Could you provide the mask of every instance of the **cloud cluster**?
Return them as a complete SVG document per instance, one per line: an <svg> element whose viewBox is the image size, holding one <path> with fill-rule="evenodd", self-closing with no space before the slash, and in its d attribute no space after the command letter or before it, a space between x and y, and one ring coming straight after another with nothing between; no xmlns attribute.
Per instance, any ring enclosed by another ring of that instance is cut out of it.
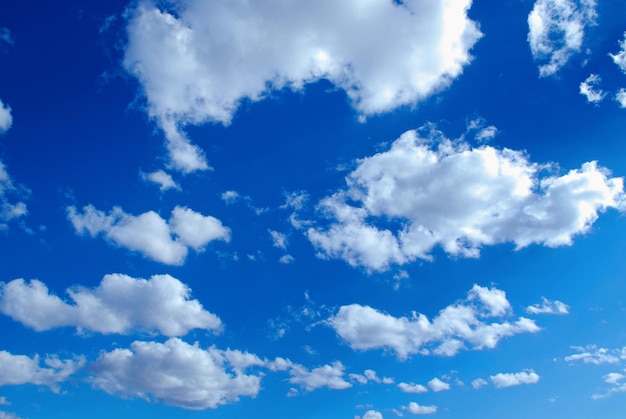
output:
<svg viewBox="0 0 626 419"><path fill-rule="evenodd" d="M45 386L49 387L53 392L59 392L58 383L65 381L70 376L83 367L85 360L83 357L62 360L55 356L48 356L43 361L44 366L40 366L40 359L37 354L33 358L23 355L14 355L4 350L0 352L0 386L9 385L18 385L29 384Z"/></svg>
<svg viewBox="0 0 626 419"><path fill-rule="evenodd" d="M621 348L611 349L598 347L595 345L588 345L586 346L572 346L571 348L575 350L575 353L564 358L565 362L582 362L586 364L593 364L598 365L607 363L612 364L620 362L620 360L626 360L626 346Z"/></svg>
<svg viewBox="0 0 626 419"><path fill-rule="evenodd" d="M534 321L521 317L515 321L489 322L486 321L510 313L510 306L502 291L474 285L467 298L443 309L432 321L422 314L413 313L411 318L402 317L397 318L368 306L354 304L341 307L336 315L328 320L329 324L343 340L356 350L366 350L382 348L394 351L400 359L406 359L409 355L417 353L425 355L432 353L441 356L453 356L460 350L469 347L473 349L494 348L501 339L521 333L533 333L540 330ZM433 381L431 388L441 388L438 382Z"/></svg>
<svg viewBox="0 0 626 419"><path fill-rule="evenodd" d="M130 349L116 349L110 352L102 353L91 366L93 386L110 394L154 400L191 410L200 410L238 401L241 396L255 397L260 390L261 375L247 375L243 370L250 365L250 358L257 359L254 355L237 351L223 351L215 348L203 349L196 344L190 345L177 338L171 338L164 343L136 341L132 343ZM234 360L245 360L243 369Z"/></svg>
<svg viewBox="0 0 626 419"><path fill-rule="evenodd" d="M539 72L541 77L553 75L566 64L573 54L581 50L586 26L595 25L596 14L596 0L537 0L534 5L528 17L528 23L529 29L528 40L534 59L544 63L539 66Z"/></svg>
<svg viewBox="0 0 626 419"><path fill-rule="evenodd" d="M447 140L441 132L427 128L420 131L408 131L391 144L390 149L360 160L357 168L346 177L347 187L321 200L317 209L331 224L327 226L317 225L308 229L307 236L322 257L343 259L353 266L362 266L369 270L384 271L392 264L404 264L419 258L431 261L430 251L437 246L454 256L477 257L482 246L513 241L518 249L536 243L551 247L571 245L574 236L588 231L601 213L609 208L622 208L624 200L623 179L610 177L610 172L591 161L563 175L545 174L555 165L542 165L530 162L525 154L519 151L483 146L474 149L464 142Z"/></svg>
<svg viewBox="0 0 626 419"><path fill-rule="evenodd" d="M71 288L66 291L74 304L69 304L54 294L50 294L45 284L36 280L26 282L22 279L16 279L6 284L0 283L0 312L38 331L42 331L60 327L75 327L80 331L91 331L106 334L116 333L125 334L135 331L158 332L166 336L182 336L192 329L198 328L213 331L221 331L222 324L218 317L204 309L198 300L189 300L191 291L185 284L168 275L155 275L148 280L135 278L120 274L105 275L98 287L91 289L81 287Z"/></svg>
<svg viewBox="0 0 626 419"><path fill-rule="evenodd" d="M164 220L160 215L153 211L149 211L137 216L125 213L121 208L115 206L109 214L96 209L93 205L87 205L80 212L73 206L67 207L67 215L78 234L89 234L92 238L102 233L105 238L117 245L136 251L153 260L170 265L182 265L186 258L189 247L201 253L208 243L215 240L222 240L228 242L230 238L230 229L222 225L221 221L211 216L205 216L188 208L176 206L172 212L169 221Z"/></svg>
<svg viewBox="0 0 626 419"><path fill-rule="evenodd" d="M609 397L615 393L622 392L626 392L626 374L625 376L626 370L619 373L615 372L606 374L603 378L604 382L610 385L609 389L604 393L596 393L592 395L593 400Z"/></svg>
<svg viewBox="0 0 626 419"><path fill-rule="evenodd" d="M199 1L171 1L168 9L160 9L154 1L140 1L129 13L127 29L128 40L123 67L139 80L146 98L148 113L164 131L172 168L186 172L208 169L202 150L190 143L183 130L185 124L198 124L210 121L229 124L242 101L258 101L280 88L300 89L306 84L325 78L345 91L354 108L362 114L374 114L388 111L400 106L413 104L451 83L471 60L469 51L482 35L475 23L466 16L472 0L408 0L401 2L375 0L364 3L360 0L341 1L323 0L303 4L295 0L275 0L258 3L241 0Z"/></svg>

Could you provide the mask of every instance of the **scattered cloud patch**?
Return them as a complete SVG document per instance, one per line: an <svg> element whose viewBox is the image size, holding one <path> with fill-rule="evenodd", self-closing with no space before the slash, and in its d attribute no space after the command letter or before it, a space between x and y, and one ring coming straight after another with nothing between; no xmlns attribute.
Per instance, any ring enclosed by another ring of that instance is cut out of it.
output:
<svg viewBox="0 0 626 419"><path fill-rule="evenodd" d="M153 172L149 173L141 172L140 174L142 178L146 181L151 182L159 186L160 191L165 191L169 189L181 190L180 186L174 181L171 175L162 170L160 170Z"/></svg>
<svg viewBox="0 0 626 419"><path fill-rule="evenodd" d="M536 304L526 307L525 311L530 314L556 314L558 315L569 314L569 306L563 302L556 300L552 301L542 296L541 300L542 300L540 304Z"/></svg>
<svg viewBox="0 0 626 419"><path fill-rule="evenodd" d="M132 343L130 349L118 349L102 353L90 368L92 374L91 381L93 386L110 394L125 397L135 397L153 401L157 401L191 410L203 410L238 401L241 396L255 397L260 390L261 376L246 374L244 369L262 362L254 355L236 350L223 351L212 347L205 349L200 348L198 344L190 345L177 338L171 338L164 343L137 341Z"/></svg>
<svg viewBox="0 0 626 419"><path fill-rule="evenodd" d="M290 264L294 262L295 260L295 258L287 253L279 258L279 262L283 264Z"/></svg>
<svg viewBox="0 0 626 419"><path fill-rule="evenodd" d="M614 54L610 53L609 55L612 59L615 64L622 70L622 72L626 73L626 33L625 31L623 40L619 42L620 50L618 53Z"/></svg>
<svg viewBox="0 0 626 419"><path fill-rule="evenodd" d="M534 384L538 382L541 377L532 370L527 370L522 372L512 373L499 373L495 375L489 377L492 382L496 388L504 388L513 386L517 386L523 384Z"/></svg>
<svg viewBox="0 0 626 419"><path fill-rule="evenodd" d="M272 230L268 230L269 233L272 239L273 245L275 247L285 250L287 249L288 240L286 235L277 231Z"/></svg>
<svg viewBox="0 0 626 419"><path fill-rule="evenodd" d="M443 381L436 377L434 378L428 382L428 386L435 392L437 392L446 391L450 389L450 384Z"/></svg>
<svg viewBox="0 0 626 419"><path fill-rule="evenodd" d="M478 350L495 347L501 339L520 333L533 333L540 330L533 320L521 317L513 322L505 321L501 323L485 321L499 316L494 313L502 313L503 303L500 298L502 290L490 289L474 285L467 298L445 308L431 321L424 315L413 312L411 318L403 317L397 318L368 306L354 304L340 307L337 314L329 319L328 323L351 348L357 350L386 349L394 351L399 359L405 359L410 355L417 353L424 355L432 354L442 356L454 356L459 350L469 348Z"/></svg>
<svg viewBox="0 0 626 419"><path fill-rule="evenodd" d="M0 419L22 419L22 418L13 413L0 411Z"/></svg>
<svg viewBox="0 0 626 419"><path fill-rule="evenodd" d="M403 408L403 409L408 411L408 412L416 415L429 414L433 414L437 412L437 407L433 405L429 406L426 406L420 405L415 402L410 402L408 406L404 407Z"/></svg>
<svg viewBox="0 0 626 419"><path fill-rule="evenodd" d="M6 229L8 227L7 223L12 220L17 219L28 214L28 210L26 205L24 202L18 201L14 198L23 195L22 191L24 188L15 185L4 164L1 160L0 163L0 230Z"/></svg>
<svg viewBox="0 0 626 419"><path fill-rule="evenodd" d="M0 99L0 134L7 132L11 128L13 120L12 115L12 111L11 107L5 104Z"/></svg>
<svg viewBox="0 0 626 419"><path fill-rule="evenodd" d="M360 418L363 419L383 419L383 415L378 411L374 410L369 410Z"/></svg>
<svg viewBox="0 0 626 419"><path fill-rule="evenodd" d="M585 28L596 24L596 0L537 0L534 5L528 17L528 23L529 29L528 40L533 57L543 64L539 64L539 73L541 77L553 75L563 67L575 53L580 51L583 43Z"/></svg>
<svg viewBox="0 0 626 419"><path fill-rule="evenodd" d="M120 207L114 207L108 215L91 205L86 205L80 213L74 206L67 207L67 215L79 235L88 234L92 237L102 234L107 239L117 245L138 252L155 261L170 265L183 265L190 247L197 252L202 252L208 243L215 240L230 241L230 229L222 225L221 221L211 216L205 216L188 208L177 206L172 212L169 221L164 220L160 215L153 211L149 211L137 216L125 213Z"/></svg>
<svg viewBox="0 0 626 419"><path fill-rule="evenodd" d="M401 383L398 384L398 388L403 392L405 393L409 393L418 394L428 392L428 388L426 386L419 384L401 382Z"/></svg>
<svg viewBox="0 0 626 419"><path fill-rule="evenodd" d="M624 208L623 179L611 177L610 171L591 161L562 175L543 173L556 165L531 163L523 152L486 146L472 148L465 142L448 140L441 132L425 127L427 132L409 131L393 142L390 149L358 161L358 167L346 177L347 187L321 200L316 208L323 218L305 234L318 251L319 257L343 259L352 266L361 266L370 271L385 271L391 263L400 265L419 259L432 260L431 251L436 245L452 256L479 257L481 246L512 242L519 249L536 243L551 247L571 245L574 236L587 233L601 213L610 208ZM330 225L319 225L327 219Z"/></svg>
<svg viewBox="0 0 626 419"><path fill-rule="evenodd" d="M585 346L572 346L571 348L577 352L564 358L565 362L581 362L587 364L601 365L602 364L612 364L620 362L620 360L626 360L626 347L614 349L599 348L595 345L589 345Z"/></svg>
<svg viewBox="0 0 626 419"><path fill-rule="evenodd" d="M331 364L327 364L310 370L298 364L292 364L290 371L291 377L288 382L301 386L308 391L312 391L316 389L326 387L335 390L344 390L353 386L343 378L345 368L341 362L337 361Z"/></svg>
<svg viewBox="0 0 626 419"><path fill-rule="evenodd" d="M16 279L6 284L0 283L0 311L15 320L37 331L42 331L60 327L75 327L80 331L91 331L106 334L127 334L137 330L148 332L157 331L166 336L181 336L196 328L213 331L220 331L223 325L218 317L204 309L198 300L190 300L191 290L176 278L168 275L154 275L149 280L133 278L123 274L112 274L104 276L98 287L91 289L80 287L71 288L66 291L74 304L69 304L50 292L44 283L37 280L26 282L22 279Z"/></svg>
<svg viewBox="0 0 626 419"><path fill-rule="evenodd" d="M0 386L9 385L16 385L31 384L49 387L52 391L58 393L59 389L58 384L67 380L70 376L83 367L85 360L83 357L76 357L73 359L60 359L56 356L47 356L43 361L44 366L40 366L40 359L37 354L33 358L23 355L14 355L4 350L0 352Z"/></svg>
<svg viewBox="0 0 626 419"><path fill-rule="evenodd" d="M626 108L626 88L620 88L617 92L615 96L615 99L619 104L621 108Z"/></svg>
<svg viewBox="0 0 626 419"><path fill-rule="evenodd" d="M588 102L596 104L601 102L605 98L606 94L603 90L598 87L601 81L601 77L596 74L590 74L584 82L579 85L579 91L581 95L585 96Z"/></svg>
<svg viewBox="0 0 626 419"><path fill-rule="evenodd" d="M474 389L478 389L484 386L488 385L488 382L482 378L478 378L478 379L473 380L471 384Z"/></svg>
<svg viewBox="0 0 626 419"><path fill-rule="evenodd" d="M467 15L472 0L454 0L442 4L435 0L397 4L387 0L375 0L364 7L361 1L336 2L329 0L318 1L303 7L299 1L272 1L263 5L237 0L212 2L192 1L174 1L171 5L176 14L161 9L152 1L139 2L129 13L127 28L128 40L123 63L125 69L139 80L147 102L147 111L165 133L172 168L187 172L209 168L204 155L199 148L191 144L184 131L184 125L211 122L229 124L242 101L260 101L274 90L285 88L299 90L307 84L324 78L345 91L355 109L362 114L375 114L392 110L398 106L414 104L450 84L471 60L469 51L482 35L477 26ZM374 34L371 27L382 28Z"/></svg>
<svg viewBox="0 0 626 419"><path fill-rule="evenodd" d="M353 373L349 374L349 378L353 381L355 381L361 384L366 384L369 382L388 384L393 384L394 381L393 378L387 377L379 378L375 370L367 369L361 374L357 374Z"/></svg>

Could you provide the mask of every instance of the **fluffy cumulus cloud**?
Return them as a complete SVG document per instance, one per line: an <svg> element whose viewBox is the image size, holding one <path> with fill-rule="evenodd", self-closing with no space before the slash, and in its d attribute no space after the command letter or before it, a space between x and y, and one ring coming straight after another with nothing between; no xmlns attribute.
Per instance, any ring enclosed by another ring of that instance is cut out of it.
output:
<svg viewBox="0 0 626 419"><path fill-rule="evenodd" d="M125 213L121 208L115 206L108 215L89 204L80 212L73 206L67 208L67 215L78 234L88 234L93 237L101 234L110 241L118 245L140 253L149 258L162 263L172 265L180 265L184 263L189 247L201 253L208 243L215 240L222 240L228 242L230 238L230 229L222 225L221 221L211 216L206 216L184 207L176 206L172 212L168 222L154 211L149 211L137 216Z"/></svg>
<svg viewBox="0 0 626 419"><path fill-rule="evenodd" d="M445 382L440 379L436 377L434 378L428 382L428 386L435 392L437 392L446 391L450 389L450 384Z"/></svg>
<svg viewBox="0 0 626 419"><path fill-rule="evenodd" d="M542 300L540 304L536 304L526 307L525 311L530 314L552 314L563 315L569 313L569 305L557 300L551 301L542 296L541 300Z"/></svg>
<svg viewBox="0 0 626 419"><path fill-rule="evenodd" d="M336 390L344 390L353 386L343 378L345 368L341 362L337 361L329 365L324 365L310 370L298 364L292 364L290 370L291 379L289 379L290 383L298 385L309 391L324 387Z"/></svg>
<svg viewBox="0 0 626 419"><path fill-rule="evenodd" d="M0 134L1 134L9 130L12 125L13 120L12 119L11 107L5 104L0 99Z"/></svg>
<svg viewBox="0 0 626 419"><path fill-rule="evenodd" d="M621 108L626 108L626 88L622 88L617 91L617 92L615 96L615 100L618 102Z"/></svg>
<svg viewBox="0 0 626 419"><path fill-rule="evenodd" d="M496 388L504 388L513 386L517 386L523 384L534 384L538 382L540 378L540 376L531 370L524 371L515 373L499 373L495 375L489 377L492 382Z"/></svg>
<svg viewBox="0 0 626 419"><path fill-rule="evenodd" d="M620 360L626 360L626 347L610 349L606 348L598 347L595 345L589 345L585 346L575 346L571 347L575 352L575 353L565 357L564 360L571 363L580 362L587 364L593 364L597 365L606 364L614 364L620 362Z"/></svg>
<svg viewBox="0 0 626 419"><path fill-rule="evenodd" d="M0 162L0 230L6 229L9 221L14 220L26 215L28 212L26 204L15 198L21 196L23 188L15 185L5 166L1 160Z"/></svg>
<svg viewBox="0 0 626 419"><path fill-rule="evenodd" d="M400 2L385 0L351 0L339 2L328 0L309 2L273 0L260 3L241 0L197 1L172 1L169 9L158 8L163 4L144 0L128 13L128 41L123 66L139 80L147 101L147 111L165 132L172 167L185 172L209 168L200 148L191 144L184 132L184 125L211 122L229 124L242 101L258 101L269 95L272 90L284 88L301 89L304 85L324 78L344 90L355 109L362 114L374 114L388 111L400 106L413 104L451 83L471 60L469 51L481 36L476 24L466 16L472 0L407 0Z"/></svg>
<svg viewBox="0 0 626 419"><path fill-rule="evenodd" d="M147 181L158 185L160 190L163 191L170 189L180 190L180 186L175 182L171 175L166 172L162 170L157 171L148 173L140 172L142 178Z"/></svg>
<svg viewBox="0 0 626 419"><path fill-rule="evenodd" d="M537 0L534 5L528 17L528 24L529 28L528 41L534 58L542 63L539 67L540 76L548 76L554 74L567 63L573 54L580 51L583 43L585 28L591 25L595 25L596 13L596 0Z"/></svg>
<svg viewBox="0 0 626 419"><path fill-rule="evenodd" d="M617 66L626 74L626 31L624 34L624 39L619 43L620 49L619 53L613 54L609 54L612 59Z"/></svg>
<svg viewBox="0 0 626 419"><path fill-rule="evenodd" d="M369 410L363 415L361 419L383 419L383 415L378 411L374 410Z"/></svg>
<svg viewBox="0 0 626 419"><path fill-rule="evenodd" d="M408 406L402 408L408 412L417 415L429 414L433 414L437 412L437 407L433 405L429 406L419 405L418 403L414 402L410 402Z"/></svg>
<svg viewBox="0 0 626 419"><path fill-rule="evenodd" d="M624 370L623 373L614 372L604 375L603 380L606 384L609 384L609 388L605 392L601 393L596 393L592 395L592 398L596 400L599 399L609 397L615 393L622 392L626 392L626 374L625 376L626 370Z"/></svg>
<svg viewBox="0 0 626 419"><path fill-rule="evenodd" d="M460 350L468 347L473 349L494 348L501 339L521 333L533 333L540 330L534 321L521 317L515 321L491 322L494 318L510 314L503 308L508 306L508 301L500 299L505 295L501 290L490 289L474 285L467 298L441 310L437 316L430 321L425 315L413 312L411 318L403 317L398 318L379 311L371 307L355 304L340 307L338 313L327 321L334 331L355 350L366 350L382 348L394 351L400 359L405 359L412 354L419 353L424 355L431 354L442 356L453 356Z"/></svg>
<svg viewBox="0 0 626 419"><path fill-rule="evenodd" d="M83 367L85 361L83 357L76 357L73 359L60 359L56 356L47 356L43 361L43 366L41 366L40 358L36 354L33 358L23 355L14 355L6 351L0 351L0 386L9 385L17 385L30 384L50 387L52 391L59 392L58 383L65 381L78 370Z"/></svg>
<svg viewBox="0 0 626 419"><path fill-rule="evenodd" d="M478 379L473 380L471 384L474 389L478 389L488 384L487 381L482 378L478 378Z"/></svg>
<svg viewBox="0 0 626 419"><path fill-rule="evenodd" d="M519 249L534 243L551 247L571 245L574 236L588 231L601 212L609 208L622 208L624 200L623 179L612 177L609 171L592 161L561 175L548 173L555 165L532 163L523 152L484 145L474 149L462 141L452 142L430 126L417 131L409 131L393 142L390 149L360 160L357 168L346 177L347 187L321 200L317 210L330 222L326 226L323 219L307 230L307 235L321 257L342 259L354 266L362 266L369 270L380 271L387 269L390 264L403 264L418 259L431 260L431 250L438 245L451 256L478 257L481 246L512 242Z"/></svg>
<svg viewBox="0 0 626 419"><path fill-rule="evenodd" d="M168 275L155 275L148 280L135 278L119 274L105 275L99 286L93 289L78 287L68 289L67 292L73 304L68 303L50 292L44 283L34 280L26 282L22 279L17 279L5 284L0 283L0 312L38 331L47 330L58 327L75 327L80 331L86 330L107 334L115 333L126 334L136 330L151 332L156 331L167 336L180 336L195 328L215 331L219 331L222 326L220 319L204 309L198 301L189 299L191 291L185 284Z"/></svg>
<svg viewBox="0 0 626 419"><path fill-rule="evenodd" d="M601 79L597 74L590 74L584 82L579 85L579 91L581 95L585 96L588 102L596 104L600 102L605 98L606 94L599 86Z"/></svg>
<svg viewBox="0 0 626 419"><path fill-rule="evenodd" d="M254 355L238 351L223 351L215 348L203 349L196 344L190 345L176 338L172 338L164 343L137 341L133 342L130 349L116 349L110 352L102 353L91 366L91 381L93 386L110 394L126 397L136 397L194 410L201 410L238 401L241 396L255 397L260 390L261 376L245 374L245 368L261 362Z"/></svg>
<svg viewBox="0 0 626 419"><path fill-rule="evenodd" d="M428 392L428 388L426 386L418 384L401 382L397 385L401 391L405 393L411 393L416 394Z"/></svg>

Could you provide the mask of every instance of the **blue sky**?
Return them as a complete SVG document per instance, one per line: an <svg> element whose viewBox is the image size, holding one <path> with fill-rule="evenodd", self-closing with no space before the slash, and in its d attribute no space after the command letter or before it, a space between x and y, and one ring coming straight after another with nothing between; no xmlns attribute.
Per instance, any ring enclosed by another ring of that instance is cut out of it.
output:
<svg viewBox="0 0 626 419"><path fill-rule="evenodd" d="M624 280L626 109L626 5L608 0L508 0L499 2L354 0L344 2L147 0L132 2L14 2L0 13L0 345L0 419L110 417L243 417L376 419L425 415L444 418L621 417L626 398L626 292Z"/></svg>

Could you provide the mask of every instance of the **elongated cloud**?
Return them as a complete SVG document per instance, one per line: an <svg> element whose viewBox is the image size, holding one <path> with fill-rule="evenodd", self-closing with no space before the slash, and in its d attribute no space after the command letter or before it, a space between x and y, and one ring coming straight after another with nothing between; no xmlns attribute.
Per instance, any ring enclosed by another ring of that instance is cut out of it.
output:
<svg viewBox="0 0 626 419"><path fill-rule="evenodd" d="M490 379L496 388L503 388L525 384L534 384L538 382L541 377L532 370L529 370L516 373L499 373L490 377Z"/></svg>
<svg viewBox="0 0 626 419"><path fill-rule="evenodd" d="M13 121L12 117L11 108L10 106L6 105L0 99L0 134L2 134L9 130L12 125L12 121Z"/></svg>
<svg viewBox="0 0 626 419"><path fill-rule="evenodd" d="M19 278L6 284L0 284L0 312L38 331L61 327L75 327L80 330L91 331L106 334L127 334L135 330L151 332L157 331L166 336L181 336L196 328L214 331L219 331L222 326L218 317L204 309L198 301L189 299L191 290L179 280L168 275L155 275L148 280L135 278L119 274L105 275L99 286L93 289L79 287L66 290L73 304L69 304L50 292L44 283L34 280L27 282Z"/></svg>
<svg viewBox="0 0 626 419"><path fill-rule="evenodd" d="M591 161L562 175L545 173L553 165L532 163L523 152L507 149L499 149L485 145L474 149L467 143L449 141L441 132L429 129L405 133L391 145L390 149L360 160L356 169L346 177L347 187L323 199L318 205L318 213L331 222L324 227L321 220L307 231L307 236L322 257L343 259L353 266L360 266L372 271L384 271L392 264L401 265L418 259L431 260L430 252L437 245L452 256L479 257L481 246L512 242L519 249L532 244L541 244L550 247L571 245L574 236L587 233L602 211L612 208L623 208L624 199L623 178L611 177L610 171Z"/></svg>
<svg viewBox="0 0 626 419"><path fill-rule="evenodd" d="M28 212L26 204L15 199L15 195L19 197L20 193L20 188L15 185L4 164L1 160L0 163L0 230L6 228L9 221L25 216Z"/></svg>
<svg viewBox="0 0 626 419"><path fill-rule="evenodd" d="M596 13L595 9L596 5L596 0L537 0L534 5L528 17L528 24L529 28L528 41L534 58L543 63L539 67L540 77L548 76L554 74L567 63L573 54L579 52L582 46L586 26L595 25Z"/></svg>
<svg viewBox="0 0 626 419"><path fill-rule="evenodd" d="M164 343L137 341L133 342L130 349L118 349L103 353L91 366L92 380L93 386L110 394L158 401L191 410L201 410L239 401L242 396L255 397L260 390L261 376L247 374L230 360L247 360L245 367L250 366L250 357L259 360L254 355L238 351L223 351L215 348L201 349L198 344L190 345L176 338L172 338Z"/></svg>
<svg viewBox="0 0 626 419"><path fill-rule="evenodd" d="M329 324L343 340L356 350L386 349L394 351L401 360L415 353L426 355L430 353L441 356L453 356L460 350L466 348L479 349L495 347L501 339L521 333L533 333L540 330L534 321L521 317L515 321L487 322L487 320L507 314L501 310L502 304L500 297L504 293L496 289L490 289L474 285L466 299L442 309L432 321L422 314L413 313L411 318L403 317L398 318L381 312L371 307L354 304L341 307L336 315L328 320ZM439 380L431 380L431 388L441 389Z"/></svg>
<svg viewBox="0 0 626 419"><path fill-rule="evenodd" d="M211 216L205 216L188 208L176 206L172 212L169 221L164 220L160 215L153 211L149 211L137 216L125 213L121 208L115 207L108 215L89 204L80 212L73 206L67 208L67 214L75 229L78 234L88 234L93 237L102 234L110 241L117 245L138 252L151 259L169 265L183 265L189 248L201 253L210 241L221 240L228 242L230 238L230 229L222 225L221 221Z"/></svg>
<svg viewBox="0 0 626 419"><path fill-rule="evenodd" d="M341 362L337 361L329 365L326 365L309 370L301 365L293 364L290 369L291 378L289 379L290 383L299 385L309 391L324 387L336 390L342 390L353 386L343 378L344 374L344 367Z"/></svg>
<svg viewBox="0 0 626 419"><path fill-rule="evenodd" d="M469 51L481 36L476 24L466 16L472 0L406 0L401 3L385 0L375 0L364 3L360 0L337 1L323 0L303 4L296 0L273 0L260 3L241 0L195 1L171 1L169 10L160 9L153 1L142 1L129 13L127 46L123 67L139 80L146 98L148 112L165 132L172 167L185 172L208 169L202 150L190 143L183 130L185 125L212 122L229 124L242 101L258 101L269 95L272 90L284 88L297 89L321 79L326 79L345 91L354 108L362 114L374 114L389 111L399 106L413 104L450 84L470 61Z"/></svg>
<svg viewBox="0 0 626 419"><path fill-rule="evenodd" d="M557 300L551 301L542 296L542 300L541 304L536 304L526 307L525 311L530 314L554 314L561 315L569 313L569 305Z"/></svg>
<svg viewBox="0 0 626 419"><path fill-rule="evenodd" d="M44 366L40 366L40 358L36 354L33 358L23 355L14 355L6 351L0 351L0 386L9 385L18 385L29 384L46 386L55 392L59 391L58 383L62 382L66 380L84 365L85 361L83 357L62 360L56 356L47 356L43 361Z"/></svg>
<svg viewBox="0 0 626 419"><path fill-rule="evenodd" d="M418 403L414 402L410 402L408 406L402 408L408 411L410 413L417 415L429 414L433 414L437 412L437 407L433 405L429 406L419 405Z"/></svg>

